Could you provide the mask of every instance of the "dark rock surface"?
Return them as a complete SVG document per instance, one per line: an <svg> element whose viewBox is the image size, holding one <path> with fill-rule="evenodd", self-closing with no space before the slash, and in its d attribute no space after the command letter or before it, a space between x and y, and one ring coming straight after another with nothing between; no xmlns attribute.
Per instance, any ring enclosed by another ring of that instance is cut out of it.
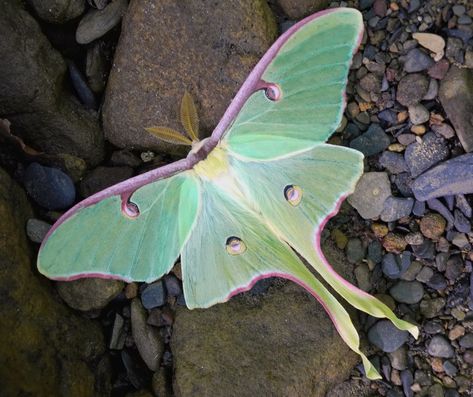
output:
<svg viewBox="0 0 473 397"><path fill-rule="evenodd" d="M56 396L59 390L63 395L75 397L99 395L108 395L110 391L110 380L107 373L99 370L98 365L101 355L105 352L102 334L97 324L75 315L55 298L51 287L33 271L32 256L24 230L27 219L33 215L23 190L0 168L0 216L2 220L0 230L0 292L2 298L0 302L0 337L2 341L0 345L0 372L1 394L5 396Z"/></svg>
<svg viewBox="0 0 473 397"><path fill-rule="evenodd" d="M64 87L64 80L66 72L66 66L61 56L51 45L41 31L39 25L24 9L20 1L1 0L0 5L0 35L2 39L0 43L0 86L0 116L8 115L13 131L24 139L26 143L48 153L69 153L84 159L91 164L96 164L103 158L103 137L99 127L97 116L83 108Z"/></svg>

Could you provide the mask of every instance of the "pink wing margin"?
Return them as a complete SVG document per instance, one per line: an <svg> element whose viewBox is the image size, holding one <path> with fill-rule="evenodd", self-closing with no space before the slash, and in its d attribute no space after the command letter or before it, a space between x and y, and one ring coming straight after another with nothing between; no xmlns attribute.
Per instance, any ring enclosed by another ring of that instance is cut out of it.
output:
<svg viewBox="0 0 473 397"><path fill-rule="evenodd" d="M46 235L41 245L40 250L42 249L48 238L61 224L81 209L92 205L111 196L120 195L125 202L136 190L145 185L160 179L166 178L186 170L193 168L196 163L204 159L211 150L215 147L234 120L249 97L256 91L261 88L260 83L261 77L270 63L277 55L280 49L291 36L308 23L316 19L337 11L344 8L334 8L315 13L294 25L278 38L268 50L254 68L235 96L218 124L209 138L198 153L191 153L186 158L145 173L134 177L112 186L97 193L76 204L59 218ZM361 31L357 41L357 45L354 51L355 54L363 38L363 31ZM84 275L80 277L105 277L99 274ZM346 105L346 99L344 95L344 108Z"/></svg>

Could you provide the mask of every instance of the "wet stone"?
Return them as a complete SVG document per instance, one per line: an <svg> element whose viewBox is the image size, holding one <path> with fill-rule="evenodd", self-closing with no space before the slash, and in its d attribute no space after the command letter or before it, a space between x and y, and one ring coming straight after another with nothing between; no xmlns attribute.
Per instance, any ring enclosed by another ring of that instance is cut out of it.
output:
<svg viewBox="0 0 473 397"><path fill-rule="evenodd" d="M442 80L444 78L448 71L450 65L447 59L443 58L438 62L433 65L429 68L428 73L429 76L438 80Z"/></svg>
<svg viewBox="0 0 473 397"><path fill-rule="evenodd" d="M407 349L405 346L401 346L401 347L394 351L389 353L388 355L390 359L391 364L393 368L399 370L403 370L407 368L408 364Z"/></svg>
<svg viewBox="0 0 473 397"><path fill-rule="evenodd" d="M382 262L382 270L385 275L391 279L395 279L400 278L403 274L409 267L411 263L411 254L409 251L405 251L400 255L394 255L393 253L389 253L384 256Z"/></svg>
<svg viewBox="0 0 473 397"><path fill-rule="evenodd" d="M181 286L179 280L174 275L170 274L164 277L164 282L166 287L167 295L175 297L179 296L182 292Z"/></svg>
<svg viewBox="0 0 473 397"><path fill-rule="evenodd" d="M379 153L388 147L391 142L389 137L380 126L379 124L372 124L365 133L350 142L350 147L360 151L366 156L370 156Z"/></svg>
<svg viewBox="0 0 473 397"><path fill-rule="evenodd" d="M417 278L416 277L421 270L422 268L422 264L418 261L412 261L410 265L406 271L402 274L400 278L403 280L408 281L413 281Z"/></svg>
<svg viewBox="0 0 473 397"><path fill-rule="evenodd" d="M403 237L401 235L394 233L389 232L384 238L383 241L383 246L387 252L400 253L405 250L407 244Z"/></svg>
<svg viewBox="0 0 473 397"><path fill-rule="evenodd" d="M458 371L458 369L451 361L447 360L443 363L443 368L445 372L448 376L453 377L457 375Z"/></svg>
<svg viewBox="0 0 473 397"><path fill-rule="evenodd" d="M459 343L462 348L469 349L473 348L473 333L468 333L459 340Z"/></svg>
<svg viewBox="0 0 473 397"><path fill-rule="evenodd" d="M413 193L411 189L412 177L411 179L410 173L406 172L398 174L397 174L393 176L393 181L399 191L400 194L405 197L412 197Z"/></svg>
<svg viewBox="0 0 473 397"><path fill-rule="evenodd" d="M440 314L446 303L446 300L443 298L436 298L432 299L423 299L420 304L420 311L422 315L426 318L434 318L438 316Z"/></svg>
<svg viewBox="0 0 473 397"><path fill-rule="evenodd" d="M370 276L371 277L369 268L367 264L365 263L361 263L355 268L354 273L358 287L364 291L368 291L372 288Z"/></svg>
<svg viewBox="0 0 473 397"><path fill-rule="evenodd" d="M380 157L379 162L382 167L387 169L390 173L395 174L406 172L408 169L403 155L402 154L389 151L384 151Z"/></svg>
<svg viewBox="0 0 473 397"><path fill-rule="evenodd" d="M373 263L377 263L381 262L382 258L382 255L383 251L381 243L377 240L374 240L369 243L368 247L368 251L367 255L368 259L372 261Z"/></svg>
<svg viewBox="0 0 473 397"><path fill-rule="evenodd" d="M420 282L423 283L427 283L433 275L434 273L433 269L427 266L424 266L421 270L416 276L415 279Z"/></svg>
<svg viewBox="0 0 473 397"><path fill-rule="evenodd" d="M75 200L76 194L74 184L70 177L60 170L54 168L43 166L37 163L31 163L27 168L24 174L23 182L27 192L33 198L36 203L45 208L52 210L64 209L71 206Z"/></svg>
<svg viewBox="0 0 473 397"><path fill-rule="evenodd" d="M447 358L452 358L454 355L454 351L450 343L444 336L440 335L435 335L431 340L428 346L428 354L434 357Z"/></svg>
<svg viewBox="0 0 473 397"><path fill-rule="evenodd" d="M414 394L411 388L411 387L413 383L413 376L411 371L406 369L406 370L401 371L400 377L401 377L402 386L404 394L407 397L413 397Z"/></svg>
<svg viewBox="0 0 473 397"><path fill-rule="evenodd" d="M464 195L460 194L455 196L455 204L458 209L468 218L471 218L473 213L472 207L470 205L467 199L466 199Z"/></svg>
<svg viewBox="0 0 473 397"><path fill-rule="evenodd" d="M381 214L381 220L386 222L390 222L398 220L403 217L409 216L411 212L412 208L414 204L414 199L410 198L399 198L390 196L386 199L384 203L383 211Z"/></svg>
<svg viewBox="0 0 473 397"><path fill-rule="evenodd" d="M397 301L403 303L411 304L418 303L422 298L424 293L424 289L421 283L414 281L408 281L400 280L390 289L390 293L393 298Z"/></svg>
<svg viewBox="0 0 473 397"><path fill-rule="evenodd" d="M429 120L430 114L429 112L422 104L418 103L419 104L415 104L408 107L409 116L410 120L413 124L421 124L426 122Z"/></svg>
<svg viewBox="0 0 473 397"><path fill-rule="evenodd" d="M30 240L36 243L41 243L46 235L50 229L52 225L39 219L31 218L27 222L26 227L26 231L28 236Z"/></svg>
<svg viewBox="0 0 473 397"><path fill-rule="evenodd" d="M397 136L397 138L398 142L405 146L406 146L416 141L416 137L414 134L408 133L404 133Z"/></svg>
<svg viewBox="0 0 473 397"><path fill-rule="evenodd" d="M81 19L76 32L76 39L79 44L87 44L102 36L118 24L125 13L127 9L128 4L127 0L114 0L101 10L91 10Z"/></svg>
<svg viewBox="0 0 473 397"><path fill-rule="evenodd" d="M435 290L440 291L444 290L447 286L447 283L444 277L441 273L434 273L434 274L427 283L427 285L431 288Z"/></svg>
<svg viewBox="0 0 473 397"><path fill-rule="evenodd" d="M450 258L447 262L446 270L445 271L445 275L447 279L453 282L462 274L464 266L463 261L461 257L457 255L455 255Z"/></svg>
<svg viewBox="0 0 473 397"><path fill-rule="evenodd" d="M358 212L363 219L370 219L378 217L381 213L383 209L384 202L391 194L391 188L387 173L383 172L367 172L361 177L356 186L354 193L348 197L348 201Z"/></svg>
<svg viewBox="0 0 473 397"><path fill-rule="evenodd" d="M420 100L424 97L428 90L429 82L427 78L421 74L415 73L413 74L409 74L402 78L399 83L396 98L398 102L405 106L409 106L420 102Z"/></svg>
<svg viewBox="0 0 473 397"><path fill-rule="evenodd" d="M444 232L447 224L445 218L439 214L435 213L429 213L422 218L420 222L420 230L424 236L430 239L437 240Z"/></svg>
<svg viewBox="0 0 473 397"><path fill-rule="evenodd" d="M434 63L433 59L427 54L423 51L418 48L412 48L402 60L404 61L404 70L408 73L413 73L423 71L431 67Z"/></svg>
<svg viewBox="0 0 473 397"><path fill-rule="evenodd" d="M406 148L405 155L405 159L412 176L416 177L434 165L447 158L449 154L449 150L444 139L435 135L435 134L429 132L423 136L422 142L417 142L410 145Z"/></svg>
<svg viewBox="0 0 473 397"><path fill-rule="evenodd" d="M454 211L454 225L457 230L462 233L469 233L471 230L471 225L469 220L460 210L456 209Z"/></svg>
<svg viewBox="0 0 473 397"><path fill-rule="evenodd" d="M421 259L433 259L435 256L435 247L434 243L430 240L426 239L419 245L412 245L412 251L415 257Z"/></svg>
<svg viewBox="0 0 473 397"><path fill-rule="evenodd" d="M141 299L143 306L147 309L151 309L156 307L163 306L165 302L165 292L162 280L160 280L148 285L143 291L141 295Z"/></svg>
<svg viewBox="0 0 473 397"><path fill-rule="evenodd" d="M432 125L431 128L434 132L442 136L446 139L449 139L454 137L455 136L455 132L451 126L445 123L443 123L438 125L436 124Z"/></svg>
<svg viewBox="0 0 473 397"><path fill-rule="evenodd" d="M368 332L368 337L369 341L385 352L393 352L400 348L408 339L408 332L399 330L393 325L391 321L387 320L380 320L373 326L372 326Z"/></svg>
<svg viewBox="0 0 473 397"><path fill-rule="evenodd" d="M413 208L413 214L420 217L424 215L425 213L426 206L424 201L420 201L416 200L414 205Z"/></svg>

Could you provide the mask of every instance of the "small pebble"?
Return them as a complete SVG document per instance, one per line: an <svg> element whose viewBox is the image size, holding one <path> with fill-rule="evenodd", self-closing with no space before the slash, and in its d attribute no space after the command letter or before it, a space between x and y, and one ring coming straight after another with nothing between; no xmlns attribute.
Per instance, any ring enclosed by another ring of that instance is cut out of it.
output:
<svg viewBox="0 0 473 397"><path fill-rule="evenodd" d="M391 142L389 137L380 126L379 124L372 124L365 133L350 142L350 147L360 151L366 156L371 156L381 152L388 147Z"/></svg>
<svg viewBox="0 0 473 397"><path fill-rule="evenodd" d="M155 282L146 286L141 295L141 299L143 306L147 309L151 309L156 307L163 306L165 302L165 293L163 283L161 280Z"/></svg>
<svg viewBox="0 0 473 397"><path fill-rule="evenodd" d="M422 298L424 293L424 289L421 283L414 281L408 281L400 280L390 289L390 293L393 298L397 301L403 303L411 304L418 303Z"/></svg>
<svg viewBox="0 0 473 397"><path fill-rule="evenodd" d="M431 340L428 346L428 354L434 357L446 358L450 358L454 357L454 351L450 343L444 336L440 335L435 335Z"/></svg>
<svg viewBox="0 0 473 397"><path fill-rule="evenodd" d="M380 320L373 326L372 326L368 332L368 337L369 341L385 352L393 352L400 348L407 340L409 335L407 331L402 331L397 328L388 320Z"/></svg>
<svg viewBox="0 0 473 397"><path fill-rule="evenodd" d="M424 236L430 239L436 240L444 233L447 223L444 217L439 214L435 213L427 213L420 221L420 230Z"/></svg>
<svg viewBox="0 0 473 397"><path fill-rule="evenodd" d="M28 236L31 241L37 243L41 243L48 232L52 226L46 222L34 218L30 218L27 222L26 227L26 231Z"/></svg>
<svg viewBox="0 0 473 397"><path fill-rule="evenodd" d="M356 186L354 193L348 197L348 201L358 212L363 219L370 219L378 217L383 210L384 202L391 194L391 186L386 172L369 172L363 174Z"/></svg>
<svg viewBox="0 0 473 397"><path fill-rule="evenodd" d="M399 198L391 196L387 198L384 204L383 210L381 214L381 220L385 222L390 222L398 220L404 217L409 216L413 207L414 203L414 199L410 198Z"/></svg>
<svg viewBox="0 0 473 397"><path fill-rule="evenodd" d="M413 73L422 71L427 69L433 65L434 63L433 59L427 54L423 51L417 48L414 48L409 51L405 57L402 57L404 62L404 71L408 73Z"/></svg>
<svg viewBox="0 0 473 397"><path fill-rule="evenodd" d="M34 199L36 203L45 208L52 210L59 210L67 208L71 206L75 200L76 194L74 184L70 177L60 170L54 168L43 166L37 163L31 163L27 168L24 174L23 181L25 187L29 195Z"/></svg>

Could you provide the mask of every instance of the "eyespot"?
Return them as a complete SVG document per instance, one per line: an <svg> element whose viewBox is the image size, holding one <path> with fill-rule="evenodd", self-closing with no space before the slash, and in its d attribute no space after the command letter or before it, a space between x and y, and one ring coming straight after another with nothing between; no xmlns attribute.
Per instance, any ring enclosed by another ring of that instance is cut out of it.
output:
<svg viewBox="0 0 473 397"><path fill-rule="evenodd" d="M140 212L138 207L135 203L131 202L127 202L124 206L123 209L123 213L124 211L125 215L131 218L135 218L139 216Z"/></svg>
<svg viewBox="0 0 473 397"><path fill-rule="evenodd" d="M272 101L276 101L280 99L281 95L281 91L279 87L275 84L268 84L264 91L267 98Z"/></svg>
<svg viewBox="0 0 473 397"><path fill-rule="evenodd" d="M302 190L299 186L295 185L287 185L284 189L284 196L287 201L293 206L297 206L301 202L303 194Z"/></svg>
<svg viewBox="0 0 473 397"><path fill-rule="evenodd" d="M244 253L246 250L246 246L244 242L239 238L234 236L230 237L226 240L226 249L228 254L233 255L238 255Z"/></svg>

